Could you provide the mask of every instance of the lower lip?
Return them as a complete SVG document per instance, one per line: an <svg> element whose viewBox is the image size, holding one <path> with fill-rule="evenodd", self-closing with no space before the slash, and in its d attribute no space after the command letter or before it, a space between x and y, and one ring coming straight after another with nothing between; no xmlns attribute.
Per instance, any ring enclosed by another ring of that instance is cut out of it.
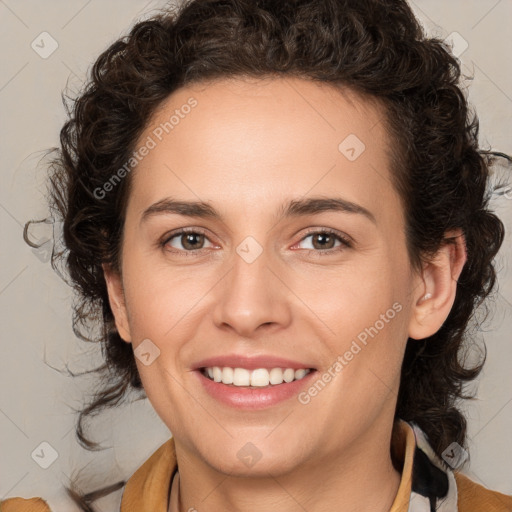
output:
<svg viewBox="0 0 512 512"><path fill-rule="evenodd" d="M236 408L249 409L261 409L269 407L298 395L301 390L309 384L316 374L316 370L311 370L306 376L299 380L295 380L289 383L284 383L260 388L238 387L224 384L221 382L215 382L207 377L199 370L196 371L202 384L207 392L215 399L223 403Z"/></svg>

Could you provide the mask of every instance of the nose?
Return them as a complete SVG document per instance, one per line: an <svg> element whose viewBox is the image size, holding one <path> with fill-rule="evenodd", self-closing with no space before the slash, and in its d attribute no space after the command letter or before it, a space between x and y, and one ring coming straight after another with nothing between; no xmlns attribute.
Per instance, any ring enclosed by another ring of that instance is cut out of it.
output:
<svg viewBox="0 0 512 512"><path fill-rule="evenodd" d="M237 335L249 338L256 336L260 331L271 329L277 330L287 327L291 321L290 300L292 293L285 283L283 277L278 277L276 264L272 265L271 259L264 250L255 260L245 259L237 253L233 256L233 266L216 288L217 293L213 319L216 326L221 329L234 331Z"/></svg>

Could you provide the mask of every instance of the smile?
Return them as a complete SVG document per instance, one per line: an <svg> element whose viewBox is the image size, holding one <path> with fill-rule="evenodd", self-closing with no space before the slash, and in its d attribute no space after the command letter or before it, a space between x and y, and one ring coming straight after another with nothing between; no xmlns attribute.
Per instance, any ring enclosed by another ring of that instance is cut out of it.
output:
<svg viewBox="0 0 512 512"><path fill-rule="evenodd" d="M238 387L248 387L257 388L280 385L304 378L312 370L303 368L299 369L287 368L280 368L278 367L269 369L265 368L249 369L237 367L235 368L214 366L202 368L201 371L204 376L215 382Z"/></svg>
<svg viewBox="0 0 512 512"><path fill-rule="evenodd" d="M318 371L312 368L260 368L250 369L239 367L204 366L199 368L194 373L200 379L198 383L208 395L216 401L232 408L247 410L260 410L275 406L297 397L299 393L310 385Z"/></svg>

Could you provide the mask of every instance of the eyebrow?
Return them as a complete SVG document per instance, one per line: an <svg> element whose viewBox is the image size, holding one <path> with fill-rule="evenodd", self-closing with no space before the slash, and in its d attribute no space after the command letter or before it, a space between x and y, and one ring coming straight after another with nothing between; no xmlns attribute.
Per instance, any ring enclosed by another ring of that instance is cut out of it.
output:
<svg viewBox="0 0 512 512"><path fill-rule="evenodd" d="M358 204L339 197L311 197L295 200L291 200L283 204L277 213L277 219L280 220L291 217L297 217L316 214L323 212L339 212L362 215L371 221L376 225L376 218L370 211ZM189 217L202 218L208 218L223 221L223 216L208 203L201 201L179 201L172 198L165 198L153 204L144 210L141 217L141 223L147 220L151 217L161 214L176 214Z"/></svg>

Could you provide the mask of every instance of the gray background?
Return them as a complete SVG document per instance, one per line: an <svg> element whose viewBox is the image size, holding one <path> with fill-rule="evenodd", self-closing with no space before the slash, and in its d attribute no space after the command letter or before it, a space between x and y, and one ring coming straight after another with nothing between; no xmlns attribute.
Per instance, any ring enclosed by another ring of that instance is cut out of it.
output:
<svg viewBox="0 0 512 512"><path fill-rule="evenodd" d="M170 434L146 400L103 413L93 421L91 433L109 449L94 453L83 450L74 438L75 410L79 407L94 382L94 377L71 378L65 374L65 364L76 373L102 362L96 347L77 341L71 329L71 291L51 269L44 251L34 251L22 241L23 224L29 219L45 217L45 168L40 159L45 149L58 144L58 132L65 119L60 94L67 82L72 92L77 90L95 57L137 20L152 14L165 3L161 1L111 0L70 1L0 0L0 45L3 61L0 70L1 154L0 221L1 244L0 263L0 334L1 344L0 373L3 382L0 391L0 499L12 496L43 496L56 512L74 510L63 494L62 485L82 467L85 491L129 476ZM460 57L466 75L472 77L468 94L481 120L481 144L512 154L512 68L510 24L512 17L512 0L416 0L410 3L428 32L444 39L455 31L469 44ZM465 405L468 414L471 461L465 473L488 487L512 494L512 398L511 355L512 309L511 238L508 233L499 261L499 294L494 305L495 311L481 336L488 348L488 361L478 383L478 399ZM59 455L47 470L36 463L31 453L41 453L40 442L48 442ZM503 197L492 203L508 229L512 228L512 200ZM59 46L48 58L43 58L30 46L39 42L39 53L52 48L49 37L39 35L46 30ZM41 225L36 234L43 240L52 236L51 226ZM97 504L99 511L115 510L115 503L105 500ZM46 37L43 49L40 37Z"/></svg>

